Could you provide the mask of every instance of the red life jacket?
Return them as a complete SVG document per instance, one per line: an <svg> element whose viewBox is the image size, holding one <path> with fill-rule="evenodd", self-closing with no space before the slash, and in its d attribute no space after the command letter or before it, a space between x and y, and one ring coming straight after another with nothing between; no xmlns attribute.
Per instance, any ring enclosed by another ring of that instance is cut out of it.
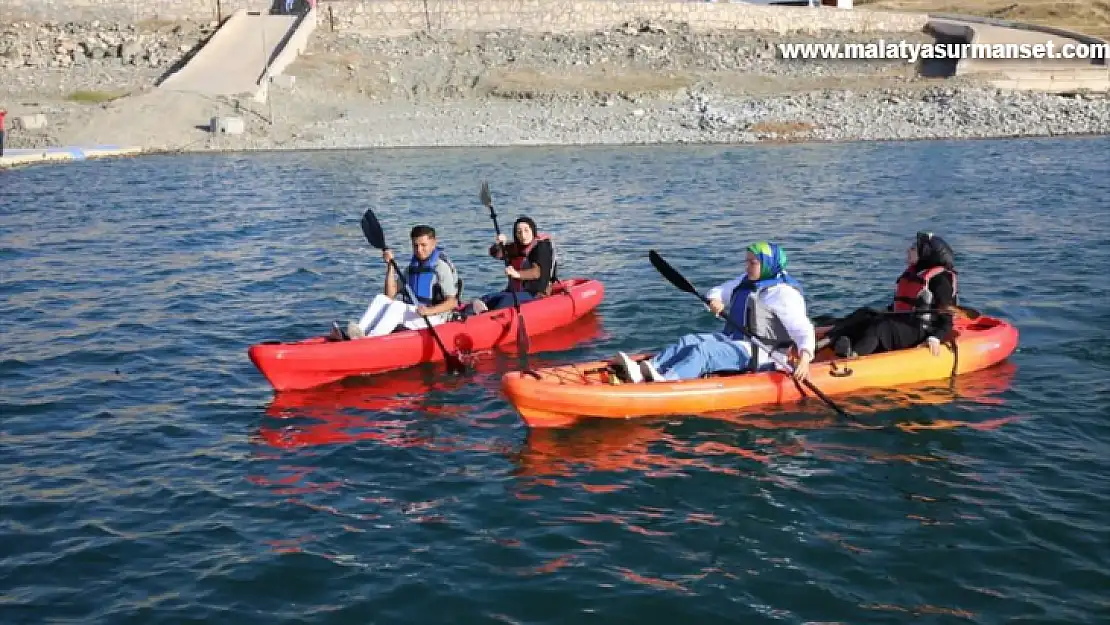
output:
<svg viewBox="0 0 1110 625"><path fill-rule="evenodd" d="M923 310L932 308L933 296L928 290L928 284L931 279L942 272L948 272L952 283L954 302L958 302L957 295L957 278L956 273L941 266L935 266L914 274L913 269L908 269L897 279L893 308L894 312L906 312L916 310Z"/></svg>
<svg viewBox="0 0 1110 625"><path fill-rule="evenodd" d="M533 267L527 258L530 253L540 241L552 241L550 236L543 233L538 233L528 245L522 248L518 245L514 243L513 248L515 254L511 256L510 265L519 271ZM510 290L520 292L523 288L523 281L518 279L510 278L509 283ZM552 278L555 274L554 261L554 252L553 255L553 266L551 269Z"/></svg>

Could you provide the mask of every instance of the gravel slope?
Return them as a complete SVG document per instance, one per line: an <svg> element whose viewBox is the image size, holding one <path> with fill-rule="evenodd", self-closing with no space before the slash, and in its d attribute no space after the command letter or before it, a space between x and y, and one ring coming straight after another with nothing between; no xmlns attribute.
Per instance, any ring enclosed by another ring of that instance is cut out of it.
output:
<svg viewBox="0 0 1110 625"><path fill-rule="evenodd" d="M11 131L9 147L69 144L135 145L157 150L283 149L534 144L609 144L951 138L1110 133L1110 101L1103 97L1071 97L995 90L968 81L917 78L911 64L893 61L788 61L777 58L775 42L860 41L860 35L790 36L736 31L693 34L681 24L643 23L616 25L609 31L580 35L529 35L516 32L419 34L400 38L371 38L318 31L305 55L286 71L297 78L292 89L275 89L269 104L164 92L151 87L155 80L211 33L212 24L92 24L44 25L24 23L7 26L0 34L0 104L14 116L37 111L47 115L50 126L40 131ZM216 115L241 115L247 123L246 135L217 137L199 128ZM873 34L870 39L907 40L903 34ZM930 41L923 33L908 40Z"/></svg>

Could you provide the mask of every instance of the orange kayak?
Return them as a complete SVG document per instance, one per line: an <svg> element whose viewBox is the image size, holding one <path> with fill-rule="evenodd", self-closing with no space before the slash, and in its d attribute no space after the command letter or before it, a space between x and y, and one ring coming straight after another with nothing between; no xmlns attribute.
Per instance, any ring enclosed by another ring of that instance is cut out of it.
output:
<svg viewBox="0 0 1110 625"><path fill-rule="evenodd" d="M776 371L756 373L724 374L693 380L631 384L622 382L617 375L621 370L614 361L589 362L509 373L502 377L501 389L530 427L560 427L570 425L583 417L626 418L679 414L700 414L759 405L793 403L811 394L785 373ZM956 353L946 344L939 356L933 357L926 346L850 359L837 358L830 349L820 350L811 366L811 381L828 396L839 395L870 388L883 388L941 379L984 369L1004 361L1017 347L1019 332L1012 324L994 317L980 316L972 320L961 316L956 319L953 335L957 346ZM646 358L651 354L640 354L634 360ZM817 334L822 335L829 328L821 328Z"/></svg>

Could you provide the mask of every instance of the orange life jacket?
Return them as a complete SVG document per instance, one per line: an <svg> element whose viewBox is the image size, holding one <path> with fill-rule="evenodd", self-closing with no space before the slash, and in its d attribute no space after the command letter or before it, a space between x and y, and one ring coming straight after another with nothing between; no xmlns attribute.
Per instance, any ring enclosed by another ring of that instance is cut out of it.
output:
<svg viewBox="0 0 1110 625"><path fill-rule="evenodd" d="M956 272L949 270L942 266L935 266L917 273L908 268L897 280L893 305L893 312L905 312L917 310L931 310L934 299L933 295L928 289L928 284L931 279L943 272L947 272L951 279L953 291L953 301L958 303L957 294L957 279Z"/></svg>
<svg viewBox="0 0 1110 625"><path fill-rule="evenodd" d="M543 233L538 233L528 245L522 248L515 244L512 251L516 252L511 258L510 265L519 271L533 267L527 257L537 244L541 241L552 241L550 236ZM513 278L509 278L509 285L510 290L520 292L523 288L523 281ZM553 280L555 276L554 257L554 248L553 250L551 274ZM551 291L550 281L545 294Z"/></svg>

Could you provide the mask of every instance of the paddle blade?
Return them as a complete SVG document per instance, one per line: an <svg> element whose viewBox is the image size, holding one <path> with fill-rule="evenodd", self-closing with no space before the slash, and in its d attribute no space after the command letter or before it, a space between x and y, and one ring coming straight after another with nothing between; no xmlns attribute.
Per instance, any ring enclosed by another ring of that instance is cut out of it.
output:
<svg viewBox="0 0 1110 625"><path fill-rule="evenodd" d="M688 281L670 265L658 254L653 250L649 250L649 260L659 273L676 287L681 290L701 297L693 285Z"/></svg>
<svg viewBox="0 0 1110 625"><path fill-rule="evenodd" d="M364 214L361 221L361 225L363 233L370 245L377 249L382 250L386 248L383 230L372 210L368 209Z"/></svg>
<svg viewBox="0 0 1110 625"><path fill-rule="evenodd" d="M487 182L483 182L480 191L480 200L485 207L490 207L492 203L492 200Z"/></svg>
<svg viewBox="0 0 1110 625"><path fill-rule="evenodd" d="M522 314L518 314L517 319L518 323L516 340L518 349L522 354L527 354L530 347L530 341L526 327L525 320Z"/></svg>

